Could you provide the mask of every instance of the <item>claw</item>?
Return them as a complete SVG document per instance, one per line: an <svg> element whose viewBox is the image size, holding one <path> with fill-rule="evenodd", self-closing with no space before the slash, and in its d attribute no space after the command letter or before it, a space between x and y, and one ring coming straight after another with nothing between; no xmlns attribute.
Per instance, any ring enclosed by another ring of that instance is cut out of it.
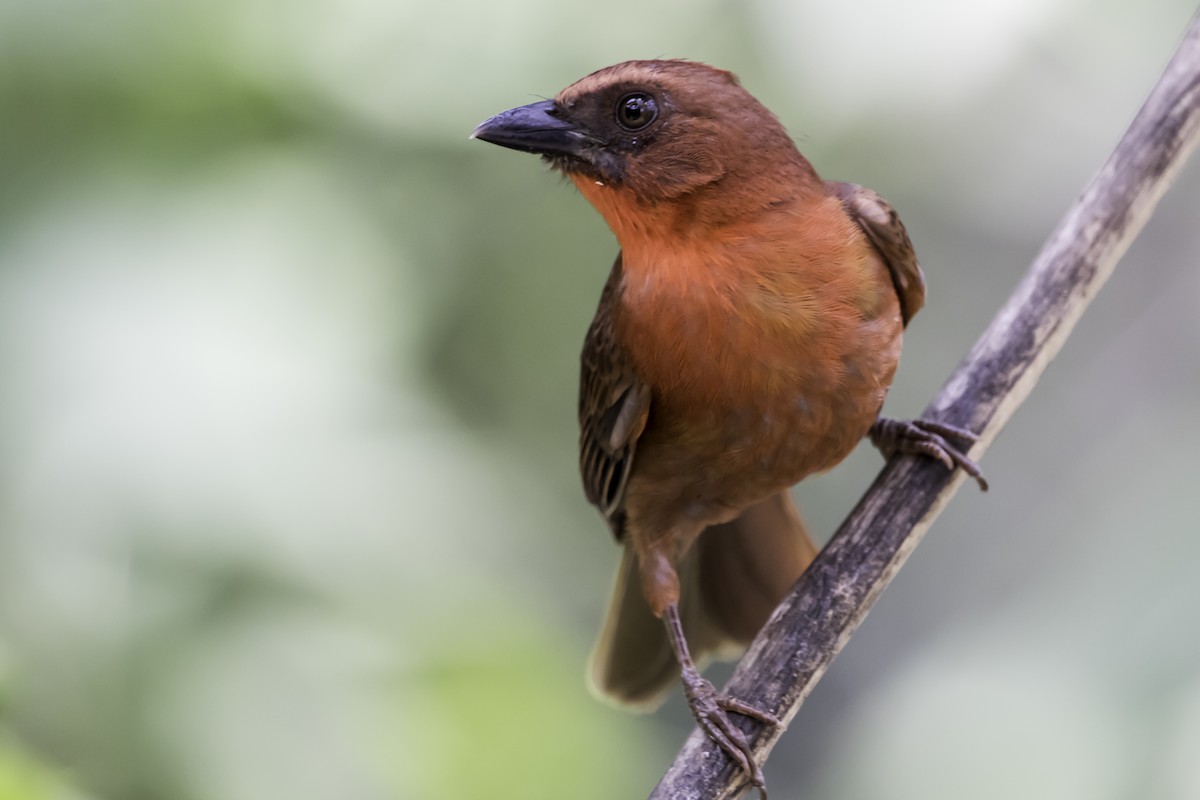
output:
<svg viewBox="0 0 1200 800"><path fill-rule="evenodd" d="M775 716L743 701L724 695L719 695L716 699L718 704L722 709L755 719L767 725L775 727L783 727L783 722Z"/></svg>
<svg viewBox="0 0 1200 800"><path fill-rule="evenodd" d="M740 700L720 694L711 682L704 678L696 668L690 656L679 618L678 607L673 604L665 609L664 618L670 639L681 667L681 676L686 700L698 725L712 741L730 756L748 778L750 784L757 788L762 800L767 800L765 780L761 767L745 734L734 725L727 712L738 713L772 726L782 726L782 721L773 715Z"/></svg>
<svg viewBox="0 0 1200 800"><path fill-rule="evenodd" d="M769 724L777 725L782 724L774 716L738 700L719 694L711 682L704 678L693 668L685 668L681 673L687 701L698 724L712 740L733 759L748 777L750 784L756 787L764 800L767 796L764 776L751 747L743 732L732 723L727 711L742 714Z"/></svg>
<svg viewBox="0 0 1200 800"><path fill-rule="evenodd" d="M978 440L977 434L966 429L944 423L921 419L907 421L880 417L868 431L872 443L888 458L898 453L918 454L933 458L950 470L960 467L977 482L983 492L990 487L979 466L961 450L950 443L949 439L957 439L967 443L968 448Z"/></svg>

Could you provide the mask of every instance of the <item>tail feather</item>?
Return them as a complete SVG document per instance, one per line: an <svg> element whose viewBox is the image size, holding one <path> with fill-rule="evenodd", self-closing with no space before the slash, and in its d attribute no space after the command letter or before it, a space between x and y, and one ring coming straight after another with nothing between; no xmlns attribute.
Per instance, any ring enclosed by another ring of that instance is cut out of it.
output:
<svg viewBox="0 0 1200 800"><path fill-rule="evenodd" d="M790 496L783 491L754 505L733 521L706 529L677 567L681 586L680 615L693 658L701 668L710 659L735 657L748 644L817 553ZM631 547L625 547L607 617L590 660L591 685L597 693L620 704L643 710L655 709L678 676L678 668L661 620L652 614L642 594L636 556Z"/></svg>
<svg viewBox="0 0 1200 800"><path fill-rule="evenodd" d="M728 638L744 648L750 642L815 557L817 550L806 530L795 504L785 491L750 507L735 521L708 528L697 543L700 563L700 591L708 618Z"/></svg>
<svg viewBox="0 0 1200 800"><path fill-rule="evenodd" d="M676 676L678 668L661 620L652 613L643 596L636 555L631 547L626 546L623 551L606 619L590 659L590 684L593 692L602 698L639 710L650 711L662 703L664 690ZM681 586L685 585L685 574L680 574Z"/></svg>

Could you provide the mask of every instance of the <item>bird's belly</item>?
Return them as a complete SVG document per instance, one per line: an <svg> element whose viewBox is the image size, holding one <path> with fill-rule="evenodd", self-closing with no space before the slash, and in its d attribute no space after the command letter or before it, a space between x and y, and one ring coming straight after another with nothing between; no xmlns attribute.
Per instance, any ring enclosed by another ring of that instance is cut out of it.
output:
<svg viewBox="0 0 1200 800"><path fill-rule="evenodd" d="M848 456L865 434L876 417L883 400L883 391L816 391L799 387L792 391L756 398L757 402L741 408L714 408L704 434L696 440L680 442L680 450L700 459L703 453L720 452L708 470L697 476L691 488L693 499L722 517L727 509L735 513L767 496L792 485L809 475L828 470Z"/></svg>
<svg viewBox="0 0 1200 800"><path fill-rule="evenodd" d="M629 487L629 501L647 511L651 505L664 522L678 515L704 526L730 520L751 504L792 485L811 474L828 470L845 458L868 432L882 405L894 373L899 354L898 331L886 337L859 336L860 345L831 359L792 362L775 370L763 370L760 362L749 358L743 366L724 364L718 388L703 392L692 386L655 393L651 419L639 445L638 456ZM652 493L644 496L642 486Z"/></svg>

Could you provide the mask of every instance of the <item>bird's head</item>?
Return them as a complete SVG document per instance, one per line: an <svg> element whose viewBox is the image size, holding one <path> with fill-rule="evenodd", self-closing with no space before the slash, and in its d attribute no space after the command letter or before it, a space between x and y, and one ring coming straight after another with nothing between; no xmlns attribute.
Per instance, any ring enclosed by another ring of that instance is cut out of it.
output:
<svg viewBox="0 0 1200 800"><path fill-rule="evenodd" d="M725 208L736 208L739 202L770 203L789 185L793 187L812 172L775 116L747 92L733 74L693 61L629 61L597 71L562 90L555 98L501 112L478 126L472 137L510 148L542 155L553 167L568 176L612 223L613 209L701 202L708 189L721 185L720 199Z"/></svg>

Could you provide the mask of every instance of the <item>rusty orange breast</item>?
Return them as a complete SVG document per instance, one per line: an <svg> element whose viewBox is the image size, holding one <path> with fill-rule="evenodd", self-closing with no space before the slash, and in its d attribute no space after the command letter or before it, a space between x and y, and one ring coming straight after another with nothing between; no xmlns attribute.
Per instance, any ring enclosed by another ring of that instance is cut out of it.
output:
<svg viewBox="0 0 1200 800"><path fill-rule="evenodd" d="M820 206L819 214L775 216L766 223L712 236L657 239L622 238L624 271L614 318L616 334L654 395L651 418L635 470L660 485L676 485L681 496L710 498L715 506L732 507L756 500L840 461L861 439L878 413L898 363L902 327L899 306L885 266L839 206ZM703 476L690 476L689 463L714 461Z"/></svg>

